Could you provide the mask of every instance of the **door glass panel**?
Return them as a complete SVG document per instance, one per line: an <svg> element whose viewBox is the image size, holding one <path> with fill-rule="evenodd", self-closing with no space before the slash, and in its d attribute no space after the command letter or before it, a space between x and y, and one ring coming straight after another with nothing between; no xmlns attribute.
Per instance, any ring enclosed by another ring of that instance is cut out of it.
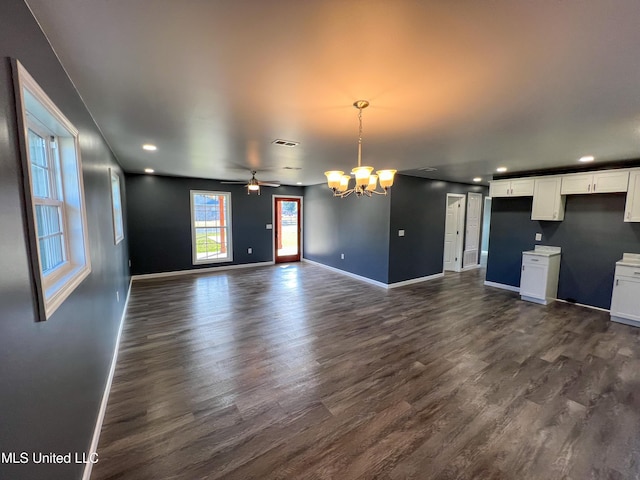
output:
<svg viewBox="0 0 640 480"><path fill-rule="evenodd" d="M280 220L281 230L278 245L278 256L283 256L298 255L298 233L299 229L298 222L298 201L281 201L281 215Z"/></svg>

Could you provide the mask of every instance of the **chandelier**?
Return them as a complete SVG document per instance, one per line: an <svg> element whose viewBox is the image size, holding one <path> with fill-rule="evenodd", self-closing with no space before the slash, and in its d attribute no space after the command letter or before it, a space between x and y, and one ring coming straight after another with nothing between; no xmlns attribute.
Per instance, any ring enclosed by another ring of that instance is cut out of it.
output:
<svg viewBox="0 0 640 480"><path fill-rule="evenodd" d="M329 188L332 189L334 196L343 198L348 196L353 193L358 197L366 196L370 197L374 194L382 195L386 195L388 190L393 184L394 177L396 170L391 169L379 170L372 174L373 167L361 165L362 147L362 110L370 105L367 100L358 100L352 105L358 109L359 128L358 149L358 166L352 169L351 173L355 176L355 184L353 188L349 188L351 176L346 174L342 171L328 171L324 173L326 175ZM382 191L377 190L378 179Z"/></svg>

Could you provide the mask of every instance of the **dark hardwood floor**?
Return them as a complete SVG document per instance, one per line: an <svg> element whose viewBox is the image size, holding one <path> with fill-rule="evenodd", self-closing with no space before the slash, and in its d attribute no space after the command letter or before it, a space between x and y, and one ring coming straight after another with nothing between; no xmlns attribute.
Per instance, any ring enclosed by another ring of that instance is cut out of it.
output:
<svg viewBox="0 0 640 480"><path fill-rule="evenodd" d="M640 329L610 322L607 313L561 303L543 306L521 301L517 294L481 285L484 272L477 270L387 291L312 265L299 264L134 282L116 371L92 479L383 479L639 479L640 471Z"/></svg>

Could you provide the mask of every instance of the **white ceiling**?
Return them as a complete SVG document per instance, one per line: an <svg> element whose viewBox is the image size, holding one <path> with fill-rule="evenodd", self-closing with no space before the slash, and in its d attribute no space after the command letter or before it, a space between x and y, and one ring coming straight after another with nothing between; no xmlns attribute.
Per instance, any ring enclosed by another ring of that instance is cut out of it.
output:
<svg viewBox="0 0 640 480"><path fill-rule="evenodd" d="M388 0L26 0L125 170L137 173L150 166L161 174L227 179L249 178L240 167L257 169L259 179L308 184L323 183L325 169L349 170L356 164L357 112L351 105L357 99L368 99L372 104L364 113L363 164L402 170L436 167L429 176L469 183L475 175L487 181L500 164L513 171L575 165L579 156L592 154L601 162L640 158L640 0L464 0L448 1ZM278 147L269 143L277 138L301 142L297 148ZM157 144L157 152L143 152L142 143Z"/></svg>

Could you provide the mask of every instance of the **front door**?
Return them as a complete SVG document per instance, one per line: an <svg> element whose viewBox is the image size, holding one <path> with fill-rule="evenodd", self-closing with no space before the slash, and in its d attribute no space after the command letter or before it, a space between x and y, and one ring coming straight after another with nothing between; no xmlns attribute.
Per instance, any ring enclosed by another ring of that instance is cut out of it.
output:
<svg viewBox="0 0 640 480"><path fill-rule="evenodd" d="M300 261L301 255L301 202L300 198L293 198L275 197L275 263Z"/></svg>

